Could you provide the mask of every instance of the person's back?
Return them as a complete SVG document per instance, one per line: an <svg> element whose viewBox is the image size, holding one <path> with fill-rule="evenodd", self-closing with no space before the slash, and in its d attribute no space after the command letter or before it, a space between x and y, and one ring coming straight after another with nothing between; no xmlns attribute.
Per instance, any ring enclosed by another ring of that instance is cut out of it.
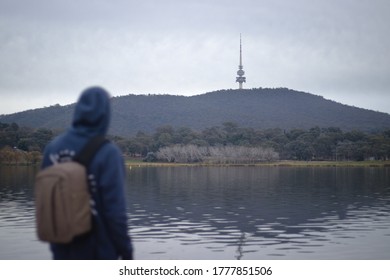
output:
<svg viewBox="0 0 390 280"><path fill-rule="evenodd" d="M119 149L112 142L102 146L94 157L88 168L89 180L91 191L91 207L93 219L93 224L91 232L74 238L72 242L65 244L50 244L54 259L132 259L132 248L127 226L126 204L124 191L125 173L123 158ZM106 135L110 120L110 102L108 93L101 88L95 87L84 90L76 106L72 126L69 130L52 141L45 149L42 168L61 162L72 160L88 141L97 135Z"/></svg>

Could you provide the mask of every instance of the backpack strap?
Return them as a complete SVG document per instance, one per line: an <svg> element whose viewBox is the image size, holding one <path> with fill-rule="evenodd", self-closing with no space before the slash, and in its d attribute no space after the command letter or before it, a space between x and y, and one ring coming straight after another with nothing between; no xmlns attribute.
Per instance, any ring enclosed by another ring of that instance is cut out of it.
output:
<svg viewBox="0 0 390 280"><path fill-rule="evenodd" d="M75 156L74 161L75 161L87 167L95 155L96 153L100 148L100 147L109 142L104 136L96 136L87 142L87 143L77 155Z"/></svg>

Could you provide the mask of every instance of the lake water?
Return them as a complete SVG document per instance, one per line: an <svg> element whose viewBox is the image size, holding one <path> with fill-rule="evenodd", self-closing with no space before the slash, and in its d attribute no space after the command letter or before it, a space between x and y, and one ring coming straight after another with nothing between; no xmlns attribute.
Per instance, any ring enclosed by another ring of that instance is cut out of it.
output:
<svg viewBox="0 0 390 280"><path fill-rule="evenodd" d="M129 169L127 177L127 198L129 206L130 229L137 259L390 259L390 168L334 168L248 167L150 167ZM50 255L46 244L36 240L34 225L33 183L36 169L29 167L0 167L0 259L49 259Z"/></svg>

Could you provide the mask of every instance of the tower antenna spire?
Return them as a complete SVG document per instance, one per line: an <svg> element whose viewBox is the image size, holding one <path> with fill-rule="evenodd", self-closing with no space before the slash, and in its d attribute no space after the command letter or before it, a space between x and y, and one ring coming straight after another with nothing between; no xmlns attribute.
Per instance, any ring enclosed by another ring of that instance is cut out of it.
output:
<svg viewBox="0 0 390 280"><path fill-rule="evenodd" d="M241 33L240 34L240 65L242 68L242 46Z"/></svg>
<svg viewBox="0 0 390 280"><path fill-rule="evenodd" d="M237 72L238 77L236 77L236 82L240 83L239 84L239 89L242 89L243 87L243 83L246 82L246 77L244 77L245 73L243 69L242 60L242 45L241 32L240 35L240 50L239 67L238 65L239 70Z"/></svg>

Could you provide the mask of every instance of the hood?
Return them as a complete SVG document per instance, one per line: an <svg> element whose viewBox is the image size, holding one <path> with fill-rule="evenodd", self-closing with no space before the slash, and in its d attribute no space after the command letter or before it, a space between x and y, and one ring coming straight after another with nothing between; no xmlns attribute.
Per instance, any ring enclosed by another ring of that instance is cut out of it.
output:
<svg viewBox="0 0 390 280"><path fill-rule="evenodd" d="M74 130L78 133L83 134L88 136L105 135L107 132L109 127L111 111L110 113L110 96L108 92L102 88L98 87L92 87L83 91L76 105L73 119L72 128Z"/></svg>

